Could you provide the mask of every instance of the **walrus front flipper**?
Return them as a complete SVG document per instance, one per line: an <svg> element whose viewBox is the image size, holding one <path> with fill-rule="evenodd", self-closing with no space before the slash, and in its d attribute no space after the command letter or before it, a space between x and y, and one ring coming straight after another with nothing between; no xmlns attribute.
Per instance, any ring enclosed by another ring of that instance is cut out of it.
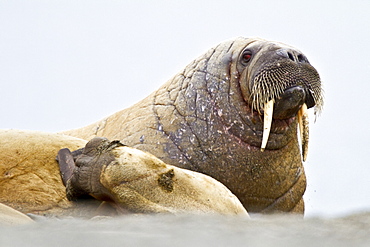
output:
<svg viewBox="0 0 370 247"><path fill-rule="evenodd" d="M60 172L63 183L66 188L66 192L68 200L72 201L76 201L77 199L81 199L92 198L89 194L81 185L79 180L75 178L73 174L78 173L78 165L77 167L75 161L81 154L84 149L79 149L73 152L66 148L59 150L56 160L58 161L59 165Z"/></svg>
<svg viewBox="0 0 370 247"><path fill-rule="evenodd" d="M58 161L59 165L60 172L62 179L64 185L66 186L67 182L72 176L73 172L75 168L75 163L72 154L68 148L64 148L64 149L59 150L56 160Z"/></svg>

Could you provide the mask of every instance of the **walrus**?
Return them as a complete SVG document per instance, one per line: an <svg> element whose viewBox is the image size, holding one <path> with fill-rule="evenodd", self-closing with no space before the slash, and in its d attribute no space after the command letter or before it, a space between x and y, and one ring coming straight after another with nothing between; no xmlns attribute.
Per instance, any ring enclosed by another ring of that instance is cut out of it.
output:
<svg viewBox="0 0 370 247"><path fill-rule="evenodd" d="M167 165L154 156L134 148L126 146L117 141L109 141L104 138L95 138L88 142L84 140L65 135L35 131L19 130L0 130L0 224L26 223L31 221L25 214L34 216L91 218L97 216L117 216L130 213L209 214L215 214L249 216L238 199L226 187L216 180L206 175Z"/></svg>
<svg viewBox="0 0 370 247"><path fill-rule="evenodd" d="M98 122L82 128L62 132L65 134L89 140L97 136L120 140L127 145L151 153L168 164L209 175L227 186L239 199L248 211L252 213L292 212L304 213L304 203L302 198L306 188L306 178L302 162L306 159L308 148L308 124L307 109L314 108L315 115L321 112L323 104L323 96L319 74L300 50L284 44L257 38L245 38L241 37L219 44L192 62L157 90L141 101Z"/></svg>
<svg viewBox="0 0 370 247"><path fill-rule="evenodd" d="M70 152L69 148L61 149L58 153L58 160L63 181L66 187L67 198L72 201L91 196L99 200L110 203L120 214L135 213L164 213L177 214L192 213L201 214L248 215L245 209L239 201L225 186L208 176L168 165L151 154L126 146L118 141L110 141L105 138L95 137L86 144L85 148Z"/></svg>

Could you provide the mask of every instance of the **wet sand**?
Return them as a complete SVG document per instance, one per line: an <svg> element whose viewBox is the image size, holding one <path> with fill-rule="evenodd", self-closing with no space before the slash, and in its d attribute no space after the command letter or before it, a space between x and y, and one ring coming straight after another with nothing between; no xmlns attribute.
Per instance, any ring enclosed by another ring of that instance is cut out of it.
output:
<svg viewBox="0 0 370 247"><path fill-rule="evenodd" d="M370 246L370 213L359 213L348 216L337 218L306 218L281 216L273 217L255 217L251 219L236 217L206 216L166 216L162 215L152 216L144 215L129 216L117 218L95 218L90 220L66 218L62 219L38 219L35 223L19 226L0 226L0 246L162 246L254 246L282 246L286 247L325 246Z"/></svg>

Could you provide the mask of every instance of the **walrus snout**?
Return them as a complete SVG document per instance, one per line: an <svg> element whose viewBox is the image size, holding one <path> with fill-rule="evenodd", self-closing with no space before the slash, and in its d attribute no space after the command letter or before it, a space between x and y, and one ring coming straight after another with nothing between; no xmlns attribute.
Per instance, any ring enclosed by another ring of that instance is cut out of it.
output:
<svg viewBox="0 0 370 247"><path fill-rule="evenodd" d="M256 110L261 115L263 115L263 132L261 146L261 151L264 151L268 141L273 119L288 119L297 116L302 143L302 152L303 160L305 160L307 155L308 135L308 120L307 109L315 106L315 114L321 110L322 104L322 94L320 77L316 70L309 62L305 55L295 48L279 43L273 43L260 50L261 55L256 58L254 62L252 60L253 69L249 69L249 77L246 78L249 89L243 91L244 97L251 106L252 110Z"/></svg>
<svg viewBox="0 0 370 247"><path fill-rule="evenodd" d="M322 94L320 77L316 70L309 62L306 56L298 50L288 46L273 44L260 51L261 55L251 62L251 66L245 71L248 71L245 78L247 87L242 84L242 90L244 99L248 102L252 109L257 111L261 115L265 104L271 100L275 102L280 100L283 105L282 109L295 108L292 111L297 113L297 109L291 105L293 101L293 105L302 105L301 99L303 99L308 108L315 107L315 113L320 112L322 105ZM273 117L281 118L278 112ZM287 96L293 96L292 100ZM291 113L282 115L293 115ZM288 101L283 103L284 99Z"/></svg>

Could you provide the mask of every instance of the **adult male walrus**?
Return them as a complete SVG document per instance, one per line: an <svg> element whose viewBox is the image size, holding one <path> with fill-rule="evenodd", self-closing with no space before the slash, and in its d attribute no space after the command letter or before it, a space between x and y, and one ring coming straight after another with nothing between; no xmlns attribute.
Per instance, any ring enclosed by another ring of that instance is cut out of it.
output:
<svg viewBox="0 0 370 247"><path fill-rule="evenodd" d="M99 122L80 129L64 132L67 134L88 140L96 136L102 136L112 139L119 139L125 144L151 153L169 164L203 173L212 176L228 187L240 200L249 212L304 212L303 196L306 186L306 181L297 133L297 127L299 122L302 142L302 153L304 160L307 154L308 129L307 108L315 107L315 114L320 111L323 103L321 84L319 74L300 51L292 47L279 43L256 38L238 38L220 44L189 64L186 68L145 99L129 108L116 113Z"/></svg>

